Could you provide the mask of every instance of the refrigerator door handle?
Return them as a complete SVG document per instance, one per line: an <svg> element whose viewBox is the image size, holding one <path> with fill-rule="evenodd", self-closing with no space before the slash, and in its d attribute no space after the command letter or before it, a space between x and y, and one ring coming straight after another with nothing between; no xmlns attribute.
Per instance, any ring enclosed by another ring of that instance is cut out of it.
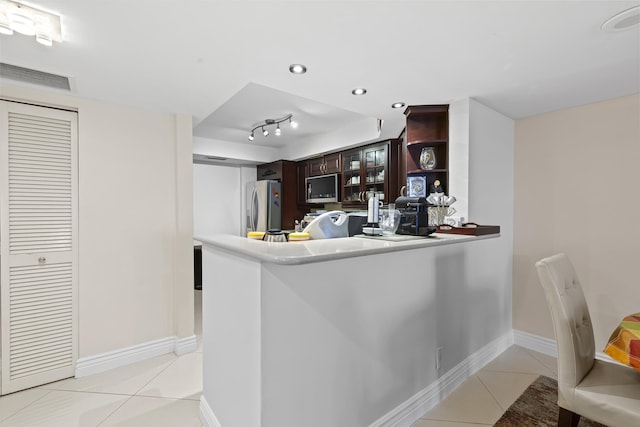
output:
<svg viewBox="0 0 640 427"><path fill-rule="evenodd" d="M257 215L257 202L258 204L257 197L257 191L255 187L252 190L251 202L250 215L250 223L251 231L256 231Z"/></svg>

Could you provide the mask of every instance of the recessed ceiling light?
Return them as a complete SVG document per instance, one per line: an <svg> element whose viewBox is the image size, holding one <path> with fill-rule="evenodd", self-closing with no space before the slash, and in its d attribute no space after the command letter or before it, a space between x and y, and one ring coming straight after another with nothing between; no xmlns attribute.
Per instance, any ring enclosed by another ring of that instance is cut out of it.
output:
<svg viewBox="0 0 640 427"><path fill-rule="evenodd" d="M289 67L289 71L294 74L302 74L306 73L307 69L305 65L301 64L291 64Z"/></svg>
<svg viewBox="0 0 640 427"><path fill-rule="evenodd" d="M405 106L405 103L403 102L396 102L392 104L391 107L395 109L401 108Z"/></svg>
<svg viewBox="0 0 640 427"><path fill-rule="evenodd" d="M601 30L609 32L616 32L626 30L636 26L640 25L640 6L635 6L631 8L617 14L610 18L601 25Z"/></svg>
<svg viewBox="0 0 640 427"><path fill-rule="evenodd" d="M353 89L352 92L353 95L362 95L366 94L367 90L364 88L355 88L357 89Z"/></svg>

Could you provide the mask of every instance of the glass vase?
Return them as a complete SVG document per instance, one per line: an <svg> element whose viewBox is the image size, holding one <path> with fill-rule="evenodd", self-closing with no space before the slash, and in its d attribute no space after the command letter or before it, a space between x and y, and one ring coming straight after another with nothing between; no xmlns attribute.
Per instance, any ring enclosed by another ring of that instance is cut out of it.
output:
<svg viewBox="0 0 640 427"><path fill-rule="evenodd" d="M421 150L420 157L420 168L424 170L433 170L436 166L436 158L435 153L433 147L426 147Z"/></svg>

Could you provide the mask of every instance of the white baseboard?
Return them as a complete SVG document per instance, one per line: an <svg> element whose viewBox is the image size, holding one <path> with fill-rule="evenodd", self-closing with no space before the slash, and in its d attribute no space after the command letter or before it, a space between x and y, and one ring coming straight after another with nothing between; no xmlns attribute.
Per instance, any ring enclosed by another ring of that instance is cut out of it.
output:
<svg viewBox="0 0 640 427"><path fill-rule="evenodd" d="M76 363L75 374L77 378L86 376L106 371L115 368L148 359L154 357L174 352L179 355L184 354L190 351L195 351L197 347L195 335L187 338L168 337L100 354L78 359Z"/></svg>
<svg viewBox="0 0 640 427"><path fill-rule="evenodd" d="M391 411L372 423L369 427L409 427L428 411L434 407L457 387L513 344L513 334L509 332L491 342L472 354L437 380Z"/></svg>
<svg viewBox="0 0 640 427"><path fill-rule="evenodd" d="M202 395L200 398L199 412L200 418L204 426L211 427L222 427L205 398Z"/></svg>
<svg viewBox="0 0 640 427"><path fill-rule="evenodd" d="M539 352L553 357L557 357L557 349L556 342L557 341L518 330L513 330L515 344L525 348ZM596 352L595 357L600 360L616 363L619 363L603 352Z"/></svg>
<svg viewBox="0 0 640 427"><path fill-rule="evenodd" d="M174 351L176 355L180 355L189 353L197 351L197 340L195 335L183 338L179 338L175 337Z"/></svg>
<svg viewBox="0 0 640 427"><path fill-rule="evenodd" d="M554 357L557 357L557 349L555 340L543 337L526 332L514 329L513 332L515 344L528 349Z"/></svg>

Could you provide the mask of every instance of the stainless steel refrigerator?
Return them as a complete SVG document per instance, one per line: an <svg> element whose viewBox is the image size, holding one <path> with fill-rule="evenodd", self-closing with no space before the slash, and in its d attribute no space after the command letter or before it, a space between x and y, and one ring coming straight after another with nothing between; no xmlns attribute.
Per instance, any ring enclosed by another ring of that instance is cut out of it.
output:
<svg viewBox="0 0 640 427"><path fill-rule="evenodd" d="M247 223L246 221L247 231L266 231L272 229L281 229L281 185L278 181L270 180L261 180L247 184L247 202L246 206L247 212Z"/></svg>

